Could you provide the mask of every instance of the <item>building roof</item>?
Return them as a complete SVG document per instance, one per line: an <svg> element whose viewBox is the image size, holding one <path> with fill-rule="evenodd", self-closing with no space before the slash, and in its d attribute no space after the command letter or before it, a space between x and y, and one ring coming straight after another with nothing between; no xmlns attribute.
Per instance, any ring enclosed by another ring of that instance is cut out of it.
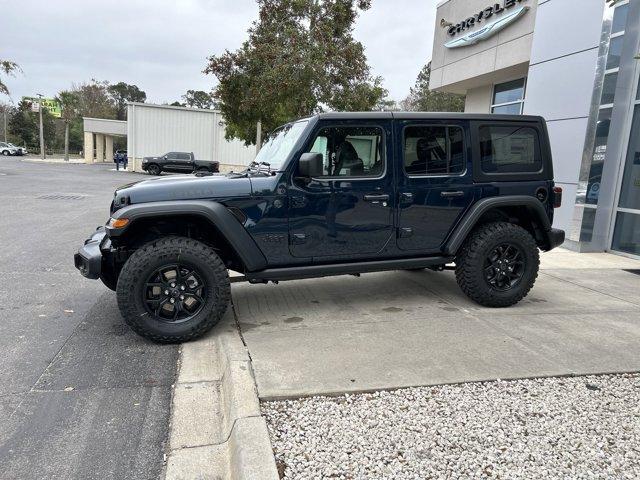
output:
<svg viewBox="0 0 640 480"><path fill-rule="evenodd" d="M127 105L155 108L164 109L182 110L186 111L195 112L216 113L219 114L220 112L219 110L209 109L204 109L189 107L178 106L168 105L164 105L148 103L138 102L127 102Z"/></svg>

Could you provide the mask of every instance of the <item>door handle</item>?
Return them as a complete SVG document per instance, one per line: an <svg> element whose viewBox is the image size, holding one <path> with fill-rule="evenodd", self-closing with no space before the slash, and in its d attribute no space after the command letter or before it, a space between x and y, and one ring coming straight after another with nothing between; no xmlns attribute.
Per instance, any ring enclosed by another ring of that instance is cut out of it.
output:
<svg viewBox="0 0 640 480"><path fill-rule="evenodd" d="M462 191L444 191L442 192L441 193L441 197L449 198L450 197L459 197L464 196L465 193Z"/></svg>
<svg viewBox="0 0 640 480"><path fill-rule="evenodd" d="M366 201L374 203L385 202L389 200L390 196L387 194L368 194L363 196L365 202Z"/></svg>

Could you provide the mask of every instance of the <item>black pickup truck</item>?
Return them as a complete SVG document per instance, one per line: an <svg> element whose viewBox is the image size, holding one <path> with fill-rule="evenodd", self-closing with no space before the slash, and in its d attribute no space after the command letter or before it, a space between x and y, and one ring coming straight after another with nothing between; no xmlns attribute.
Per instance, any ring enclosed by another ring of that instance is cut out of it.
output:
<svg viewBox="0 0 640 480"><path fill-rule="evenodd" d="M152 175L159 175L163 172L183 173L204 172L210 172L215 173L219 171L219 162L215 161L199 160L195 159L193 152L189 153L185 152L169 152L165 154L157 157L143 157L142 169Z"/></svg>
<svg viewBox="0 0 640 480"><path fill-rule="evenodd" d="M564 242L564 231L552 228L554 209L561 205L562 190L554 184L551 154L545 121L540 117L494 115L376 112L321 114L284 125L271 134L249 169L223 176L188 176L145 181L116 190L106 226L99 227L75 256L75 265L85 277L99 279L116 292L118 304L125 321L138 333L159 342L177 342L199 337L219 321L231 299L228 269L243 273L242 279L252 283L391 270L453 269L460 289L475 302L490 307L506 307L521 301L533 286L539 269L539 250L548 251Z"/></svg>

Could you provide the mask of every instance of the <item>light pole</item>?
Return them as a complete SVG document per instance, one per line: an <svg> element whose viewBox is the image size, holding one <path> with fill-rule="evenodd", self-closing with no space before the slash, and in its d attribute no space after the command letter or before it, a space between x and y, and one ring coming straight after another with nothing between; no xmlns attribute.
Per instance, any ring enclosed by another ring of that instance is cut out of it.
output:
<svg viewBox="0 0 640 480"><path fill-rule="evenodd" d="M39 98L39 136L40 142L41 158L44 160L46 157L45 153L43 125L42 100L43 94L36 94Z"/></svg>

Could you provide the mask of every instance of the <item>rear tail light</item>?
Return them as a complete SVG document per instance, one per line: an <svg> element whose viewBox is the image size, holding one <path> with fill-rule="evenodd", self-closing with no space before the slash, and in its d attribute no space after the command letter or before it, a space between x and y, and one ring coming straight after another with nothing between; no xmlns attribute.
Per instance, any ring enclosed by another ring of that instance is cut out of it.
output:
<svg viewBox="0 0 640 480"><path fill-rule="evenodd" d="M562 202L562 188L557 186L556 185L553 189L554 196L553 201L553 206L554 208L558 208L561 206Z"/></svg>

